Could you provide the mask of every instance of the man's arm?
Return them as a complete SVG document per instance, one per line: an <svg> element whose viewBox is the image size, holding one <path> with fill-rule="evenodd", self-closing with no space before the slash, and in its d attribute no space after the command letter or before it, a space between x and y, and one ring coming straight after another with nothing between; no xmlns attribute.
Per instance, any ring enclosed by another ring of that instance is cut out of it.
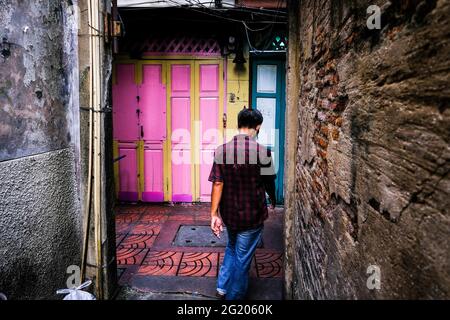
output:
<svg viewBox="0 0 450 320"><path fill-rule="evenodd" d="M211 201L211 216L218 216L218 209L223 189L223 182L213 182L212 186Z"/></svg>
<svg viewBox="0 0 450 320"><path fill-rule="evenodd" d="M265 190L269 196L270 201L271 203L271 207L272 209L275 208L276 201L275 184L275 175L263 175L262 178L263 178Z"/></svg>
<svg viewBox="0 0 450 320"><path fill-rule="evenodd" d="M213 182L212 186L211 201L211 228L215 235L220 238L220 234L223 230L223 223L221 218L218 212L218 209L222 194L223 188L223 182Z"/></svg>
<svg viewBox="0 0 450 320"><path fill-rule="evenodd" d="M275 176L266 176L265 175L264 180L265 189L269 197L271 204L272 209L274 208L276 203L275 186Z"/></svg>
<svg viewBox="0 0 450 320"><path fill-rule="evenodd" d="M275 208L276 200L275 183L276 175L274 165L272 159L270 150L265 149L265 152L260 153L261 159L261 176L263 180L265 189L269 197L271 204L271 208L273 209Z"/></svg>

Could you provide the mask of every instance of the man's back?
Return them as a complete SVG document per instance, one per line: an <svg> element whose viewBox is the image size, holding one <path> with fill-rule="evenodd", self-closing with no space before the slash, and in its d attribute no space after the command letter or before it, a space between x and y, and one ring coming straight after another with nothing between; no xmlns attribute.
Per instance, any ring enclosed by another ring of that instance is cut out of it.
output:
<svg viewBox="0 0 450 320"><path fill-rule="evenodd" d="M273 201L275 198L274 185L275 175L272 164L270 152L246 134L239 134L234 137L227 143L217 148L215 155L215 159L209 180L213 182L223 182L223 190L220 205L220 213L227 227L233 230L244 230L254 228L261 225L267 217L268 213L265 192L267 191Z"/></svg>

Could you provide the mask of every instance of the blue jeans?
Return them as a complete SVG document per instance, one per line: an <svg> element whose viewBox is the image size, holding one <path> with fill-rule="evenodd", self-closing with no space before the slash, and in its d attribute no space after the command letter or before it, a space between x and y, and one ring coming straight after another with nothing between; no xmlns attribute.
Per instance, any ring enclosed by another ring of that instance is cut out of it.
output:
<svg viewBox="0 0 450 320"><path fill-rule="evenodd" d="M261 239L263 228L263 226L254 229L238 232L232 231L227 228L228 238L228 243L225 252L224 260L220 268L218 277L217 290L220 294L225 294L227 300L240 300L244 299L247 291L250 266L257 247Z"/></svg>

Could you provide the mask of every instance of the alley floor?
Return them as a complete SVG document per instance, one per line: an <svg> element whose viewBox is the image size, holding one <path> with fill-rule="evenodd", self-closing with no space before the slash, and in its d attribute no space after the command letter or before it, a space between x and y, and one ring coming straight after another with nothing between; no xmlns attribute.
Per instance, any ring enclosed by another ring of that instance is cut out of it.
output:
<svg viewBox="0 0 450 320"><path fill-rule="evenodd" d="M209 204L157 205L140 205L122 205L116 208L116 232L118 275L121 289L116 299L214 299L217 274L223 258L225 239L215 239L209 229ZM278 207L266 222L262 242L258 248L251 267L248 299L257 300L282 298L283 220L283 209Z"/></svg>

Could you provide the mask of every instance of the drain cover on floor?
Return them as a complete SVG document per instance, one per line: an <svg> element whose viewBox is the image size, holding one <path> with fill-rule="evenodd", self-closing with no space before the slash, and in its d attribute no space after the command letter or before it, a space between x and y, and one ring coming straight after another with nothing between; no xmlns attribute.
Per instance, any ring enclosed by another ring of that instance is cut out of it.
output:
<svg viewBox="0 0 450 320"><path fill-rule="evenodd" d="M174 245L178 246L197 247L225 247L227 242L227 235L226 230L221 234L221 238L219 239L213 234L209 226L182 225L179 229L175 238Z"/></svg>

